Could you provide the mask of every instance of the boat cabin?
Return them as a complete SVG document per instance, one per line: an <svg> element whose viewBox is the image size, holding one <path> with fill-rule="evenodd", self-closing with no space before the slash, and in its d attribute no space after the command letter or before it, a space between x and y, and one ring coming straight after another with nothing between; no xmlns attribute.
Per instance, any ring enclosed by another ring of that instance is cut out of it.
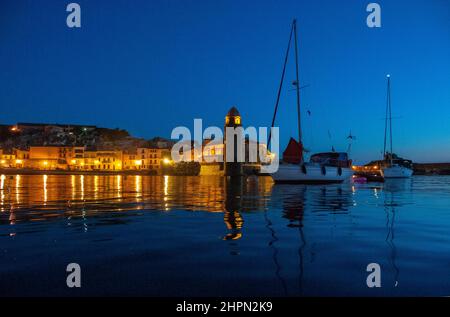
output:
<svg viewBox="0 0 450 317"><path fill-rule="evenodd" d="M352 161L348 159L348 154L344 152L323 152L325 153L320 153L314 154L311 156L310 161L312 163L317 163L321 165L340 167L351 167Z"/></svg>

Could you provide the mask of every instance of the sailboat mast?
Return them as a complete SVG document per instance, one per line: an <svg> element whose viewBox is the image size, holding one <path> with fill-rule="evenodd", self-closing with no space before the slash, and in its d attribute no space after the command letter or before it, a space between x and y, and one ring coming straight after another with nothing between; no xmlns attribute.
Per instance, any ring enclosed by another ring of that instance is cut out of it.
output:
<svg viewBox="0 0 450 317"><path fill-rule="evenodd" d="M287 65L292 38L294 26L294 22L293 24L290 32L288 44L286 51L281 78L277 95L274 113L271 124L271 128L273 128L274 127L277 111L279 104L282 89ZM270 147L272 130L269 131L269 136L268 140L267 149Z"/></svg>
<svg viewBox="0 0 450 317"><path fill-rule="evenodd" d="M295 53L296 73L296 85L297 105L298 125L299 143L302 143L302 134L301 125L300 104L300 88L299 77L298 56L297 33L297 28L296 19L294 19L293 23L294 33Z"/></svg>
<svg viewBox="0 0 450 317"><path fill-rule="evenodd" d="M391 104L390 85L390 75L388 75L388 96L389 114L390 133L390 162L392 167L393 161L393 151L392 132L392 121Z"/></svg>
<svg viewBox="0 0 450 317"><path fill-rule="evenodd" d="M386 158L386 148L387 144L388 120L389 99L389 94L388 89L389 91L388 85L386 92L386 100L385 117L385 129L384 140L383 155L382 159L385 160Z"/></svg>

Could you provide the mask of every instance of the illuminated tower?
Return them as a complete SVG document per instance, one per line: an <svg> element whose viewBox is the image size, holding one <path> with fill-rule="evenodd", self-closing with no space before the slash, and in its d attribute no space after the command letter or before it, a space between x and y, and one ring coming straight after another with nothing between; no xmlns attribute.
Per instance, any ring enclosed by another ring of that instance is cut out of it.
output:
<svg viewBox="0 0 450 317"><path fill-rule="evenodd" d="M227 143L226 130L228 126L234 128L242 126L241 121L241 117L239 112L236 107L232 107L228 112L225 118L224 135L224 167L225 165L224 172L225 176L239 176L243 175L242 162L238 162L237 158L238 148L237 149L238 141L238 136L235 134L233 134L234 140L234 158L232 162L227 162Z"/></svg>

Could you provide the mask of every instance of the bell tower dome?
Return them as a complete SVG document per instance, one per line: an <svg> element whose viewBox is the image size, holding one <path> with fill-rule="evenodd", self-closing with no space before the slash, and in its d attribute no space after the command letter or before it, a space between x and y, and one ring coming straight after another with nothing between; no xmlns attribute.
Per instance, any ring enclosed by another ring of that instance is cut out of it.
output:
<svg viewBox="0 0 450 317"><path fill-rule="evenodd" d="M225 127L234 127L241 126L241 117L239 112L236 107L233 106L228 112L225 118Z"/></svg>

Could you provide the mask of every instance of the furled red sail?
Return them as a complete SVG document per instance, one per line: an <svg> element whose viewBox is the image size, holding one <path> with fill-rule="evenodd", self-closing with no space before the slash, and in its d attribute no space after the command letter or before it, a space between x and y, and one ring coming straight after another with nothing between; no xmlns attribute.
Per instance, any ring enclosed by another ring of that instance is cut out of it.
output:
<svg viewBox="0 0 450 317"><path fill-rule="evenodd" d="M289 142L286 148L283 153L283 161L287 163L295 164L299 164L303 159L303 148L302 144L298 142L293 138L291 137Z"/></svg>

